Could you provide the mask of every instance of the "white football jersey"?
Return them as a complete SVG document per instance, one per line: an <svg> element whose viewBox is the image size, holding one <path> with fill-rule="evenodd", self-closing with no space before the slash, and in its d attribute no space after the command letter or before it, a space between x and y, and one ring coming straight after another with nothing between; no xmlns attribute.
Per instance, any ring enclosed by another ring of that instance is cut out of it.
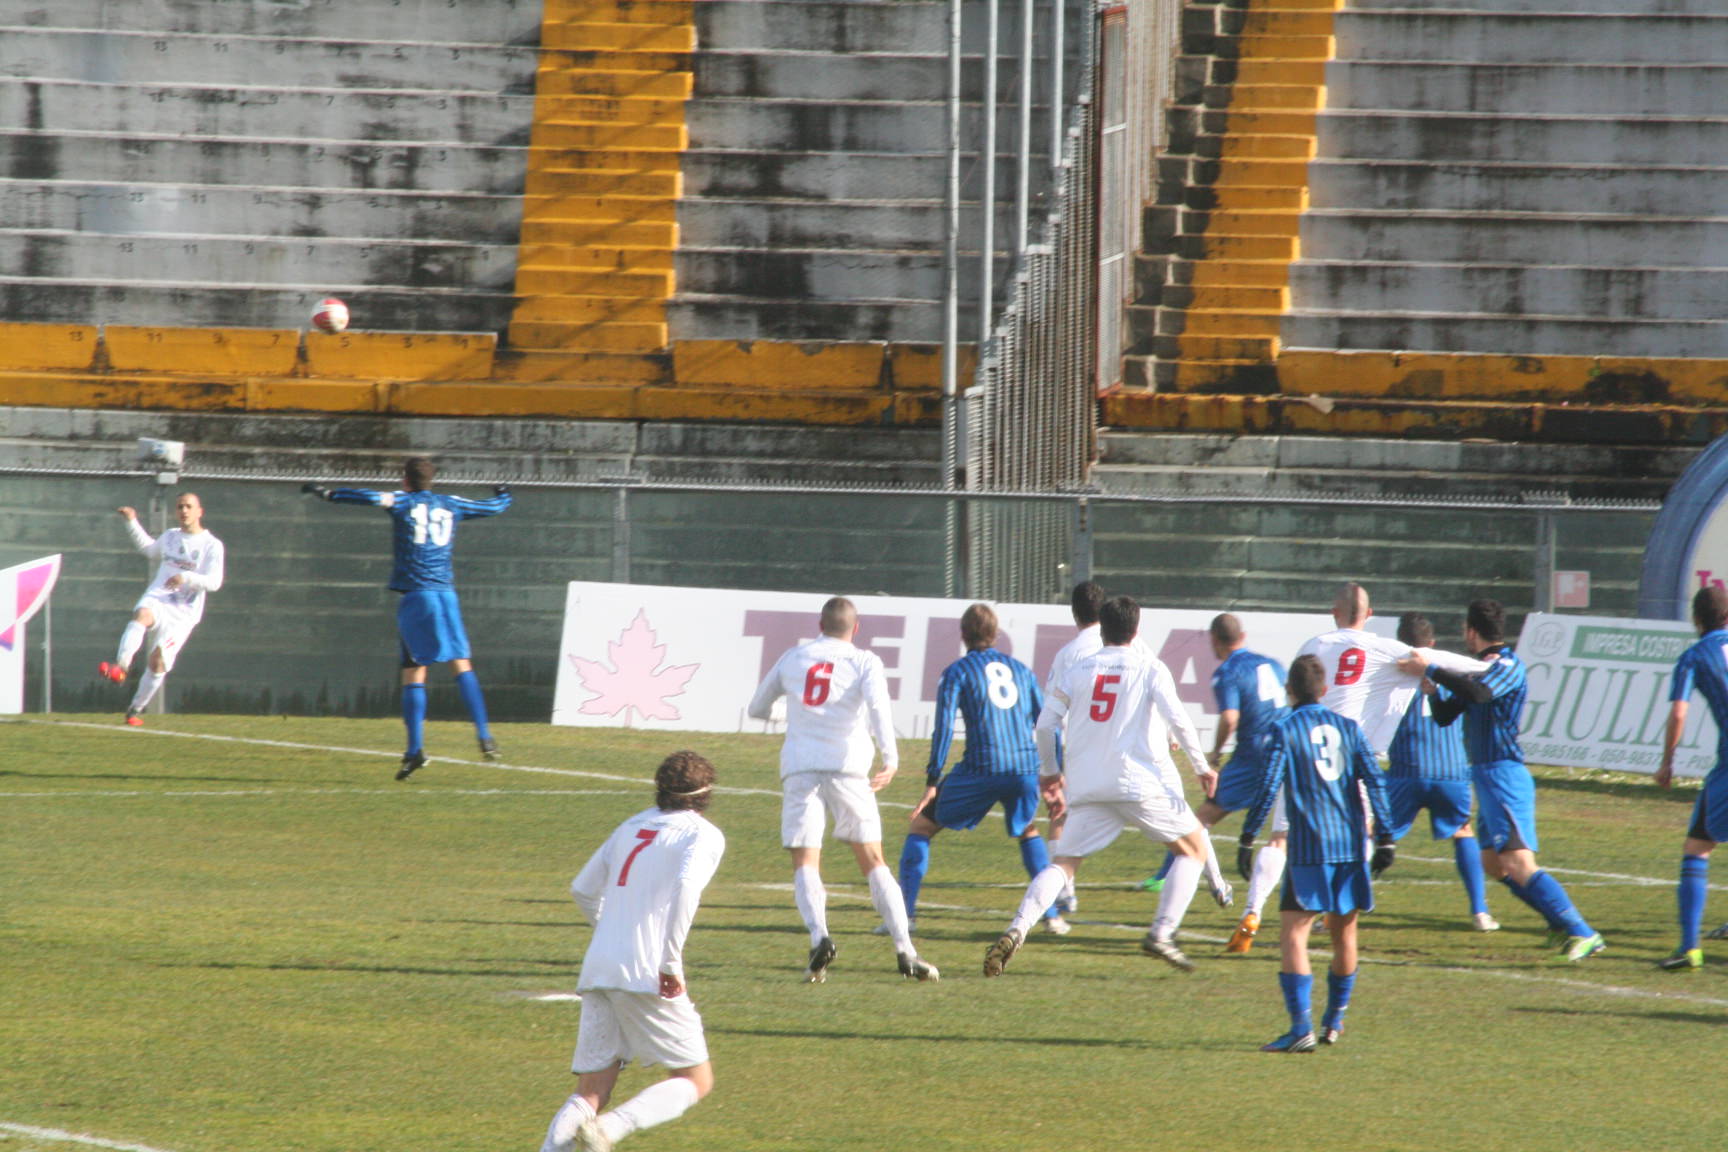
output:
<svg viewBox="0 0 1728 1152"><path fill-rule="evenodd" d="M171 603L193 624L202 618L206 592L218 590L222 585L225 572L225 550L221 541L207 529L191 535L176 527L153 539L137 520L128 520L127 528L136 548L150 558L158 561L158 567L143 596ZM182 583L173 589L166 588L167 581L174 576L182 577Z"/></svg>
<svg viewBox="0 0 1728 1152"><path fill-rule="evenodd" d="M1073 666L1062 683L1049 691L1036 728L1043 774L1055 774L1055 734L1060 730L1064 740L1064 772L1068 802L1136 800L1180 786L1180 777L1169 748L1174 736L1197 771L1207 766L1203 747L1168 667L1142 646L1106 646Z"/></svg>
<svg viewBox="0 0 1728 1152"><path fill-rule="evenodd" d="M649 809L630 818L618 827L572 881L572 895L595 927L579 976L578 989L601 988L657 993L662 972L683 978L682 953L703 890L717 870L725 848L724 834L697 812Z"/></svg>
<svg viewBox="0 0 1728 1152"><path fill-rule="evenodd" d="M781 776L812 771L867 776L879 747L885 768L897 768L898 760L886 674L880 658L842 638L820 637L789 649L776 663L758 689L747 710L752 718L769 720L775 700L786 697L786 735L781 754Z"/></svg>
<svg viewBox="0 0 1728 1152"><path fill-rule="evenodd" d="M1075 664L1102 650L1101 625L1093 624L1081 628L1075 637L1059 650L1053 659L1045 684L1046 694L1063 683ZM1137 635L1128 646L1151 655L1151 649Z"/></svg>
<svg viewBox="0 0 1728 1152"><path fill-rule="evenodd" d="M1339 628L1306 641L1297 655L1317 655L1326 671L1327 690L1320 702L1327 708L1358 722L1377 756L1386 753L1404 715L1419 688L1421 676L1401 671L1396 662L1415 651L1401 642L1360 629ZM1464 673L1486 669L1480 661L1434 649L1420 650L1433 664Z"/></svg>

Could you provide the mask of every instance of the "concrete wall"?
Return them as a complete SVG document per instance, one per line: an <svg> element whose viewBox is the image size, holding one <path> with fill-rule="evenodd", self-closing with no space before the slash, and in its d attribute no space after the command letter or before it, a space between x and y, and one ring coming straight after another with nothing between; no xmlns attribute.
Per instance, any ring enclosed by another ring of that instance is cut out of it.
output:
<svg viewBox="0 0 1728 1152"><path fill-rule="evenodd" d="M1337 16L1337 58L1327 69L1327 108L1320 118L1317 160L1310 167L1311 201L1301 225L1301 257L1290 273L1291 309L1281 328L1285 346L1298 348L1389 349L1498 354L1721 358L1728 355L1728 329L1710 286L1728 260L1728 233L1719 196L1728 109L1728 16L1706 0L1573 0L1557 5L1532 0L1360 0Z"/></svg>
<svg viewBox="0 0 1728 1152"><path fill-rule="evenodd" d="M299 327L316 299L331 292L347 298L358 328L436 331L501 330L509 317L541 7L538 0L502 0L455 5L439 0L376 3L131 0L122 5L92 0L0 0L0 32L7 45L0 98L0 197L7 227L0 234L0 318L114 324Z"/></svg>

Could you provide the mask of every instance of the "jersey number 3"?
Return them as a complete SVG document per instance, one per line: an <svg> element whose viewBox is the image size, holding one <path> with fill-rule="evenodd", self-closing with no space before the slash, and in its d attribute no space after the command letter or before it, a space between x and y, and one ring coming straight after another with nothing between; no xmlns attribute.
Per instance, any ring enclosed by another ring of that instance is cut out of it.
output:
<svg viewBox="0 0 1728 1152"><path fill-rule="evenodd" d="M626 886L631 868L636 857L653 842L658 833L658 829L642 829L634 833L640 842L630 851L620 871L617 886Z"/></svg>

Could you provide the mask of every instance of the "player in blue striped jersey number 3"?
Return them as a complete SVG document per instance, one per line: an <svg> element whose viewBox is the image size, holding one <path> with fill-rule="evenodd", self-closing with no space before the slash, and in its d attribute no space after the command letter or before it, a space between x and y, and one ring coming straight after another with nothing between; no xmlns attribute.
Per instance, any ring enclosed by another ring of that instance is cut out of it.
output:
<svg viewBox="0 0 1728 1152"><path fill-rule="evenodd" d="M1692 616L1700 638L1676 660L1670 695L1671 706L1665 729L1662 760L1653 780L1662 788L1671 786L1674 758L1685 730L1690 696L1694 690L1703 695L1718 729L1717 761L1704 780L1685 839L1677 895L1681 940L1674 954L1658 962L1661 968L1672 971L1693 970L1704 964L1700 940L1708 887L1709 860L1714 847L1728 837L1728 590L1717 586L1701 588L1693 597ZM1728 923L1709 933L1711 939L1728 938Z"/></svg>
<svg viewBox="0 0 1728 1152"><path fill-rule="evenodd" d="M327 487L313 483L304 484L301 491L331 502L368 505L385 509L393 519L393 568L388 587L401 595L397 613L401 653L402 708L408 743L395 778L403 781L427 763L423 745L427 665L449 662L459 694L474 724L481 754L487 760L497 760L499 752L490 730L482 690L471 663L471 652L455 589L452 560L457 521L496 515L511 506L508 486L496 485L492 499L474 500L431 491L436 470L430 459L415 456L404 463L403 490L395 492Z"/></svg>
<svg viewBox="0 0 1728 1152"><path fill-rule="evenodd" d="M1275 725L1267 740L1267 770L1241 836L1241 846L1249 849L1283 787L1288 825L1288 862L1281 894L1281 986L1291 1028L1260 1050L1275 1053L1313 1052L1317 1043L1334 1044L1340 1039L1358 968L1358 916L1373 907L1372 880L1394 862L1384 780L1359 724L1321 705L1328 674L1318 657L1303 654L1293 663L1286 686L1293 711ZM1315 918L1325 913L1333 951L1329 974L1329 999L1318 1036L1312 1023L1312 970L1307 945ZM1364 795L1378 831L1372 860L1364 859L1367 830Z"/></svg>
<svg viewBox="0 0 1728 1152"><path fill-rule="evenodd" d="M1035 724L1044 700L1032 670L994 647L1000 629L996 614L987 604L975 603L964 612L959 627L967 653L945 669L939 682L925 792L910 816L910 829L899 861L899 880L909 921L915 925L917 899L929 865L931 839L942 829L968 830L977 826L997 803L1002 806L1007 834L1018 839L1022 861L1030 879L1050 865L1050 857L1035 822L1040 799ZM953 739L957 712L965 723L964 753L944 779L942 774ZM1068 926L1053 907L1042 920L1047 931L1066 935Z"/></svg>

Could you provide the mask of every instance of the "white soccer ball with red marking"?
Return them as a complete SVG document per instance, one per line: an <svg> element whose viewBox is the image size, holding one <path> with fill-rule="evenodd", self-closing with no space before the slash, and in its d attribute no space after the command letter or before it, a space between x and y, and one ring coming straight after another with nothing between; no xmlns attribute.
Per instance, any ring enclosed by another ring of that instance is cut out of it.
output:
<svg viewBox="0 0 1728 1152"><path fill-rule="evenodd" d="M335 333L343 331L348 327L350 316L348 307L343 300L335 297L328 297L319 301L312 315L312 324L321 331Z"/></svg>

